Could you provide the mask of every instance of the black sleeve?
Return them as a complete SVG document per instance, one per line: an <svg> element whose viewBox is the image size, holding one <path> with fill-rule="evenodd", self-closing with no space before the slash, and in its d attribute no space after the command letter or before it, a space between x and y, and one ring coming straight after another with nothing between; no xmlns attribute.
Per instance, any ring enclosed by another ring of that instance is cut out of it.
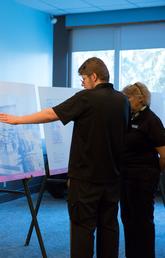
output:
<svg viewBox="0 0 165 258"><path fill-rule="evenodd" d="M85 96L86 95L85 92L87 90L84 90L77 93L73 96L60 104L54 107L53 108L54 111L58 116L61 121L64 125L70 122L70 121L74 121L80 116L84 113L87 108L88 104L87 105L87 100Z"/></svg>
<svg viewBox="0 0 165 258"><path fill-rule="evenodd" d="M128 108L128 121L127 126L128 124L127 128L127 132L130 132L131 128L132 128L131 123L132 125L131 116L131 108L129 103L128 102L129 107Z"/></svg>
<svg viewBox="0 0 165 258"><path fill-rule="evenodd" d="M150 119L149 128L149 137L152 141L153 142L155 147L165 146L165 129L163 125L163 124L159 118L156 115L152 118L154 119Z"/></svg>

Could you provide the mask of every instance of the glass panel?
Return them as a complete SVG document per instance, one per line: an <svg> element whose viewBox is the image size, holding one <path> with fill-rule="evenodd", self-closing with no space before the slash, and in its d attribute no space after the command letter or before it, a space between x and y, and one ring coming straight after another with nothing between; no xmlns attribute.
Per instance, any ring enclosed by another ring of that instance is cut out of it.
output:
<svg viewBox="0 0 165 258"><path fill-rule="evenodd" d="M78 69L86 59L87 59L94 56L97 57L101 58L104 61L108 68L110 73L110 80L113 84L114 80L114 50L109 50L105 51L93 51L77 52L73 52L72 55L72 62L71 83L71 87L76 88L82 88L81 83L81 79L78 74Z"/></svg>
<svg viewBox="0 0 165 258"><path fill-rule="evenodd" d="M120 90L125 86L129 84L134 83L138 81L143 82L147 86L150 91L152 95L151 104L151 108L162 120L165 125L165 49L155 49L133 50L126 50L120 51Z"/></svg>
<svg viewBox="0 0 165 258"><path fill-rule="evenodd" d="M165 49L147 49L143 50L128 50L120 51L120 88L122 88L128 84L133 83L137 81L140 81L144 83L149 87L150 91L157 92L162 92L165 88Z"/></svg>

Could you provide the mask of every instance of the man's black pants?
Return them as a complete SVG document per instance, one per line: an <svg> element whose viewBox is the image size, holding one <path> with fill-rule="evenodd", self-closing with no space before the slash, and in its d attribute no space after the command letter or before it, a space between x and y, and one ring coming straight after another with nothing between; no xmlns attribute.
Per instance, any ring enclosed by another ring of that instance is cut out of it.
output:
<svg viewBox="0 0 165 258"><path fill-rule="evenodd" d="M70 183L68 191L68 208L70 217L71 225L71 258L92 258L94 253L94 233L99 224L99 233L97 241L98 248L98 257L105 258L118 258L119 231L117 215L118 211L118 202L119 198L120 184L119 179L111 183L102 184L98 184L72 179L70 179Z"/></svg>

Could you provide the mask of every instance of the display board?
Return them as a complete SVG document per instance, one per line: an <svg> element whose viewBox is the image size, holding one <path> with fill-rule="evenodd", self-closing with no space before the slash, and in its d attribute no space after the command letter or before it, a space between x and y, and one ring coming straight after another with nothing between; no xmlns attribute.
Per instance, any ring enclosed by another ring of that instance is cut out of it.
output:
<svg viewBox="0 0 165 258"><path fill-rule="evenodd" d="M0 182L10 181L15 180L33 177L40 176L45 174L44 163L42 149L41 139L39 125L11 125L3 123L0 123ZM23 115L32 113L37 111L36 99L35 88L33 85L24 84L20 83L0 82L0 113L7 113L15 115Z"/></svg>
<svg viewBox="0 0 165 258"><path fill-rule="evenodd" d="M49 167L49 171L50 175L60 174L65 173L68 171L68 164L70 148L71 139L72 135L73 123L71 122L64 126L61 121L55 121L57 122L47 123L49 124L44 124L44 129L46 148L48 160ZM79 90L77 89L70 88L54 87L49 88L47 87L39 87L39 93L41 105L42 110L44 108L56 106L73 95Z"/></svg>

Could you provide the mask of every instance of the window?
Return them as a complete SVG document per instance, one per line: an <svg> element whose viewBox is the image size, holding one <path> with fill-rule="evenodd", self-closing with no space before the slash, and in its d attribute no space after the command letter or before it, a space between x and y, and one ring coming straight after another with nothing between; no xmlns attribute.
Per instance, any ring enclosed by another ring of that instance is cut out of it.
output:
<svg viewBox="0 0 165 258"><path fill-rule="evenodd" d="M151 108L161 119L165 125L165 64L165 49L160 48L158 49L154 49L132 50L124 50L120 51L120 90L125 86L132 83L139 81L145 84L149 89L152 95L151 102Z"/></svg>
<svg viewBox="0 0 165 258"><path fill-rule="evenodd" d="M78 69L85 60L89 58L94 56L100 58L104 61L107 66L110 73L110 80L113 84L114 80L114 51L112 50L108 50L106 51L89 51L73 52L72 55L72 62L71 81L71 86L74 88L81 88L81 82L80 78L78 74Z"/></svg>

